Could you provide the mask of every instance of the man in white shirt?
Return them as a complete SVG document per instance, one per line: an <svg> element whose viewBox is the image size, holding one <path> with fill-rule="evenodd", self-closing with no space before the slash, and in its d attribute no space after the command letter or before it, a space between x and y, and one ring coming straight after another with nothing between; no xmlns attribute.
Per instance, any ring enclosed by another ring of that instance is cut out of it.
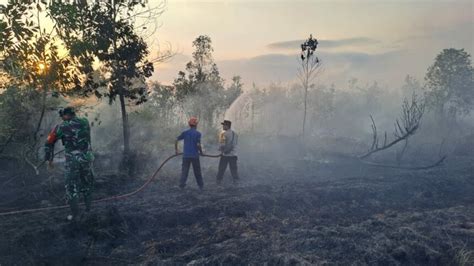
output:
<svg viewBox="0 0 474 266"><path fill-rule="evenodd" d="M222 181L225 172L228 164L230 167L230 171L233 178L233 183L236 184L238 183L239 179L237 164L237 151L238 137L236 133L231 129L231 121L227 120L222 121L223 130L219 136L219 149L221 154L218 171L216 179L219 186Z"/></svg>

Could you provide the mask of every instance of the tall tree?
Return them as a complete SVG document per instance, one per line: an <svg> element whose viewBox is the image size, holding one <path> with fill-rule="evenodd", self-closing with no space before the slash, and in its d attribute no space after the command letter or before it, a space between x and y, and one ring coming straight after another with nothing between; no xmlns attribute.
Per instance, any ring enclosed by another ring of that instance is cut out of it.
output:
<svg viewBox="0 0 474 266"><path fill-rule="evenodd" d="M180 71L174 82L178 99L182 100L184 98L188 95L196 94L199 86L198 85L202 83L211 82L220 87L222 87L222 81L217 66L214 61L212 55L213 50L211 38L206 35L200 35L193 42L193 46L195 50L192 55L193 60L187 63L185 71Z"/></svg>
<svg viewBox="0 0 474 266"><path fill-rule="evenodd" d="M153 63L147 59L149 52L147 43L137 32L134 18L140 8L145 6L138 1L96 1L92 4L69 4L56 2L52 5L50 14L57 24L59 34L66 45L81 64L82 76L77 76L77 88L86 96L93 94L100 98L106 96L111 104L118 98L119 100L123 128L124 164L128 164L130 156L130 131L126 105L128 101L135 104L140 104L146 101L147 92L146 79L150 77L154 70ZM98 80L96 74L99 69L105 79ZM94 62L99 62L99 67L95 66Z"/></svg>
<svg viewBox="0 0 474 266"><path fill-rule="evenodd" d="M1 127L6 129L4 132L9 140L20 137L17 142L27 143L28 149L23 153L24 158L36 159L38 153L36 149L40 144L39 136L43 126L45 114L51 102L50 97L69 92L74 86L73 75L77 70L73 61L67 54L52 31L47 31L40 25L46 5L29 1L9 1L9 3L1 8L0 17L0 86L6 93L2 95L2 116L6 116ZM26 131L30 137L25 136Z"/></svg>
<svg viewBox="0 0 474 266"><path fill-rule="evenodd" d="M425 85L427 105L436 112L437 118L446 123L449 120L454 120L460 115L469 113L473 108L474 93L473 68L471 64L470 55L463 49L451 49L444 49L441 53L436 56L435 61L429 68L425 77L426 85Z"/></svg>
<svg viewBox="0 0 474 266"><path fill-rule="evenodd" d="M200 35L193 42L193 46L195 50L192 55L193 60L187 63L185 71L180 71L173 84L176 89L176 96L182 107L187 115L197 115L204 122L204 126L208 129L212 128L216 117L222 115L225 110L241 93L242 85L239 77L233 77L233 85L227 89L224 86L224 81L221 77L217 66L213 59L212 54L213 51L211 37L204 35Z"/></svg>
<svg viewBox="0 0 474 266"><path fill-rule="evenodd" d="M302 86L304 90L303 107L302 135L304 138L306 125L307 115L308 95L308 91L319 71L321 64L320 60L318 58L314 53L318 45L318 41L310 35L309 39L304 42L301 46L301 58L300 67L298 71L298 76L300 80Z"/></svg>

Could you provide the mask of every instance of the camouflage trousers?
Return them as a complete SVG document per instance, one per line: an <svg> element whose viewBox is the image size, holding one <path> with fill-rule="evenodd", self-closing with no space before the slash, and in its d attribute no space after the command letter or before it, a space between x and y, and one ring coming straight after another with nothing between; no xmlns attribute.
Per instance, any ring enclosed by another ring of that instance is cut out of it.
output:
<svg viewBox="0 0 474 266"><path fill-rule="evenodd" d="M93 190L94 184L94 178L92 166L92 160L85 159L86 156L82 154L66 154L66 160L65 183L66 197L68 202L71 206L73 212L77 212L77 203L80 196L83 195L87 210L90 208L91 195Z"/></svg>

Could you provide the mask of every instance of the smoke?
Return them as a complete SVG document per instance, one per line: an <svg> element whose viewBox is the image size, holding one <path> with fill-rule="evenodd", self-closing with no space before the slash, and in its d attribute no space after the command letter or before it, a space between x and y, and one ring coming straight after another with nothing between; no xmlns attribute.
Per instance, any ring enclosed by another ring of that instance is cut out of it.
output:
<svg viewBox="0 0 474 266"><path fill-rule="evenodd" d="M261 88L254 87L240 96L226 112L226 118L233 121L234 129L242 135L241 152L244 158L249 158L248 163L256 165L262 165L271 161L273 165L282 166L300 160L308 160L314 162L323 162L335 161L350 157L355 159L369 149L372 141L371 115L374 119L381 139L386 133L388 143L396 138L395 133L396 121L401 119L403 98L410 100L413 92L417 94L421 105L423 93L418 82L407 83L401 88L393 88L383 87L376 83L368 84L360 84L355 80L351 80L346 87L324 86L313 87L309 90L308 103L308 125L303 138L302 129L303 113L302 109L303 89L299 85L287 86L275 84ZM472 133L472 116L458 122L465 132L453 138L453 134L440 131L432 112L426 111L417 132L408 138L407 148L404 148L404 142L373 156L374 160L406 164L426 164L444 155L453 153L455 149L447 149L447 147L459 146L454 139L462 138ZM394 162L403 152L402 161Z"/></svg>
<svg viewBox="0 0 474 266"><path fill-rule="evenodd" d="M356 80L350 80L346 86L313 86L309 89L307 127L303 138L302 133L303 105L303 89L299 84L290 85L274 84L264 87L247 88L227 109L217 109L215 105L219 98L211 98L211 94L202 94L190 95L182 103L173 98L163 100L164 91L159 91L151 94L148 102L138 106L128 106L132 148L138 162L138 171L145 174L153 170L160 161L174 153L174 143L178 135L187 128L187 118L192 115L201 115L201 122L198 128L203 134L202 143L206 154L217 154L217 133L221 130L220 121L224 119L232 120L232 128L239 136L239 163L242 167L242 174L247 177L252 176L252 182L263 182L255 173L268 172L261 174L265 179L279 178L293 170L310 176L313 170L307 168L312 164L322 167L331 163L342 162L348 158L355 159L370 148L372 135L370 115L374 120L381 137L386 131L388 140L393 139L394 123L400 115L402 102L405 97L409 98L414 91L423 96L418 82L410 82L401 88L382 86L376 83L361 84ZM85 108L80 114L87 114L92 124L92 138L94 151L99 155L99 167L117 171L123 149L122 120L117 102L111 105L105 102L100 102L89 108ZM432 113L426 112L422 120L420 129L409 139L408 148L402 162L412 164L432 162L440 154L452 154L461 144L458 138L472 133L473 123L472 116L468 116L459 122L464 131L451 140L445 133L438 130ZM393 163L403 148L402 144L374 156L373 160ZM217 161L202 158L203 173L209 178L213 178L217 170ZM180 171L180 162L177 160L170 163L163 174L176 181ZM205 118L204 114L208 110L216 111Z"/></svg>

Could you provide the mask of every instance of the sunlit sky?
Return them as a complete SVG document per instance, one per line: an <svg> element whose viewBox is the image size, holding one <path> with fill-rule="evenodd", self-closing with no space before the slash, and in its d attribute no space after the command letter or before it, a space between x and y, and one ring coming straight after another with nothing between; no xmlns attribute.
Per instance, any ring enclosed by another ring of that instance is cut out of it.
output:
<svg viewBox="0 0 474 266"><path fill-rule="evenodd" d="M190 58L192 51L191 44L194 38L201 34L208 34L212 39L215 51L214 56L224 77L229 80L233 74L241 75L246 83L266 84L272 82L290 82L295 79L297 64L298 44L312 33L320 40L319 55L324 64L324 70L319 82L342 84L353 77L365 82L376 80L383 84L402 84L405 74L412 74L422 79L426 69L443 47L465 48L469 53L473 52L474 27L473 14L473 1L388 1L384 0L372 1L357 0L321 1L301 1L285 0L277 1L217 0L213 1L187 0L176 1L169 0L165 12L159 19L161 25L156 34L156 38L162 43L168 43L180 53L171 61L160 66L154 78L163 82L171 82L178 72Z"/></svg>
<svg viewBox="0 0 474 266"><path fill-rule="evenodd" d="M301 1L291 0L206 0L168 0L163 14L155 19L160 26L154 35L146 39L153 47L152 57L156 55L158 43L163 50L169 46L177 53L170 61L157 66L153 79L167 84L171 83L178 73L191 58L193 39L202 34L209 35L213 40L214 56L223 77L229 81L233 75L240 75L246 84L290 83L295 81L298 63L299 44L312 33L320 42L317 53L323 63L324 70L317 82L323 84L345 85L350 78L358 78L362 83L376 81L388 87L396 87L401 85L405 76L409 74L421 79L437 54L444 48L463 48L472 54L474 49L474 1L449 0L390 0L336 0L332 1L312 0ZM150 6L158 6L161 0L149 0ZM7 0L0 0L4 4Z"/></svg>

